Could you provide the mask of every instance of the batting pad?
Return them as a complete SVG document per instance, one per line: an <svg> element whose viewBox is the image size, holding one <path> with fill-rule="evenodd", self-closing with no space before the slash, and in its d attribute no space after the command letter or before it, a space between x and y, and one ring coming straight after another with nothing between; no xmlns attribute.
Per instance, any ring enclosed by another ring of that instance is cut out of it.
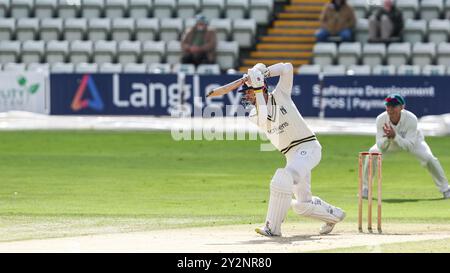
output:
<svg viewBox="0 0 450 273"><path fill-rule="evenodd" d="M293 180L292 176L284 169L277 169L271 181L269 206L266 219L266 223L270 229L273 234L277 235L281 235L281 224L284 220L288 210L289 210L291 203Z"/></svg>
<svg viewBox="0 0 450 273"><path fill-rule="evenodd" d="M297 202L297 200L292 200L292 206L294 211L298 214L304 216L309 217L323 221L329 223L335 223L339 222L343 214L342 210L329 204L322 200L318 197L313 196L311 201L307 202Z"/></svg>

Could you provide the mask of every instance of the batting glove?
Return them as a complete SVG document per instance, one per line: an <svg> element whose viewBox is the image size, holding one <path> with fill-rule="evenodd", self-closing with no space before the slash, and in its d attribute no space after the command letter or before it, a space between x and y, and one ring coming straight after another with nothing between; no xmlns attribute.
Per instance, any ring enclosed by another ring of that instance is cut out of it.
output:
<svg viewBox="0 0 450 273"><path fill-rule="evenodd" d="M267 68L265 64L261 63L256 64L253 68L258 69L264 76L265 77L269 77L269 73L270 73L268 68Z"/></svg>
<svg viewBox="0 0 450 273"><path fill-rule="evenodd" d="M253 68L248 70L248 74L251 84L251 86L256 90L254 91L261 89L264 85L264 75L257 69Z"/></svg>

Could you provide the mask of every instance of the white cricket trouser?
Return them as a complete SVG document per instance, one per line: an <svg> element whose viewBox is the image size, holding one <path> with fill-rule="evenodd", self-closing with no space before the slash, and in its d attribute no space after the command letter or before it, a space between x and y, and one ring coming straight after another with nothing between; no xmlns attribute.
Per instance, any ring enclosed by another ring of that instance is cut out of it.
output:
<svg viewBox="0 0 450 273"><path fill-rule="evenodd" d="M448 180L447 179L444 171L438 159L433 155L429 146L425 141L419 141L409 153L415 156L420 162L422 166L426 167L431 175L436 186L440 192L444 192L449 190ZM401 150L395 143L392 143L387 150L383 151L383 156L396 151ZM368 181L367 177L368 169L368 159L366 158L364 165L364 180L363 178L364 187L367 188ZM370 148L369 152L380 152L376 144ZM373 176L376 169L376 159L373 162L373 172L372 174Z"/></svg>
<svg viewBox="0 0 450 273"><path fill-rule="evenodd" d="M285 169L287 171L292 175L293 181L293 193L296 199L291 201L291 206L295 212L300 215L317 219L329 223L336 223L341 220L343 212L342 210L327 203L316 196L312 196L311 189L311 170L318 165L321 159L321 145L317 142L310 142L299 146L298 148L293 151L286 154L287 163Z"/></svg>

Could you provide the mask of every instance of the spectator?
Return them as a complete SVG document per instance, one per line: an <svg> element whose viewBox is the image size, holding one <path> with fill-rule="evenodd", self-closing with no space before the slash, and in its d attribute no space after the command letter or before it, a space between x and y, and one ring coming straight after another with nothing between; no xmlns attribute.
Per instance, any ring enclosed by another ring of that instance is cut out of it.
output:
<svg viewBox="0 0 450 273"><path fill-rule="evenodd" d="M389 42L392 38L397 37L399 38L404 26L403 17L401 11L397 9L393 0L384 0L383 8L377 10L373 12L369 19L369 42Z"/></svg>
<svg viewBox="0 0 450 273"><path fill-rule="evenodd" d="M353 36L353 29L355 25L356 21L355 14L353 8L348 5L345 0L332 0L325 5L322 11L320 18L321 27L316 33L316 37L318 42L324 42L328 41L330 35L333 36L339 35L342 41L351 41Z"/></svg>
<svg viewBox="0 0 450 273"><path fill-rule="evenodd" d="M197 65L202 64L208 64L215 63L216 43L217 43L216 34L215 30L209 27L206 17L202 15L196 15L196 23L194 27L187 29L183 36L181 43L183 54L182 59L182 63L189 63Z"/></svg>

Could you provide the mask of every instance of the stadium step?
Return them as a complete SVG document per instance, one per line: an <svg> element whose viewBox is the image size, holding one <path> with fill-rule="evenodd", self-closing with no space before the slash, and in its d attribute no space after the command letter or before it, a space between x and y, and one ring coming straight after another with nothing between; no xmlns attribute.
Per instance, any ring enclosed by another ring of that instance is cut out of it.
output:
<svg viewBox="0 0 450 273"><path fill-rule="evenodd" d="M305 64L307 64L311 61L308 59L299 59L279 58L273 59L271 58L255 58L251 59L245 59L244 62L243 66L252 66L258 63L263 63L267 65L270 65L282 62L288 62L292 63L293 66L299 66Z"/></svg>
<svg viewBox="0 0 450 273"><path fill-rule="evenodd" d="M291 0L291 3L294 4L324 4L330 2L329 0Z"/></svg>
<svg viewBox="0 0 450 273"><path fill-rule="evenodd" d="M290 28L288 27L297 28L312 28L316 29L321 26L319 21L314 21L294 20L278 20L274 22L274 27L279 27Z"/></svg>
<svg viewBox="0 0 450 273"><path fill-rule="evenodd" d="M255 58L277 58L283 56L281 57L288 58L309 58L313 55L311 51L307 52L291 51L253 51L255 52L251 52L250 57Z"/></svg>
<svg viewBox="0 0 450 273"><path fill-rule="evenodd" d="M312 20L318 20L320 16L320 14L318 13L298 13L280 12L282 13L278 13L277 18L282 19L295 19Z"/></svg>
<svg viewBox="0 0 450 273"><path fill-rule="evenodd" d="M314 44L308 44L306 43L302 44L298 44L278 43L261 43L257 45L256 49L259 51L264 51L264 50L268 51L272 50L273 51L281 51L285 50L302 51L302 50L311 51L313 48Z"/></svg>
<svg viewBox="0 0 450 273"><path fill-rule="evenodd" d="M272 28L268 30L268 34L271 35L271 34L280 35L313 35L316 31L316 29L309 29L291 28Z"/></svg>
<svg viewBox="0 0 450 273"><path fill-rule="evenodd" d="M264 36L260 38L262 42L281 43L314 43L316 40L314 36L306 36L302 37L290 36Z"/></svg>
<svg viewBox="0 0 450 273"><path fill-rule="evenodd" d="M291 5L285 7L285 11L290 12L311 12L320 13L323 7L321 6L323 5L306 6L308 5Z"/></svg>
<svg viewBox="0 0 450 273"><path fill-rule="evenodd" d="M282 7L275 17L272 26L267 29L267 35L261 37L256 45L255 50L249 53L249 58L243 60L239 70L244 73L253 65L260 62L270 65L279 62L290 62L295 66L299 66L305 64L309 64L313 54L312 51L316 40L314 34L320 26L319 18L323 7L329 0L291 0Z"/></svg>

